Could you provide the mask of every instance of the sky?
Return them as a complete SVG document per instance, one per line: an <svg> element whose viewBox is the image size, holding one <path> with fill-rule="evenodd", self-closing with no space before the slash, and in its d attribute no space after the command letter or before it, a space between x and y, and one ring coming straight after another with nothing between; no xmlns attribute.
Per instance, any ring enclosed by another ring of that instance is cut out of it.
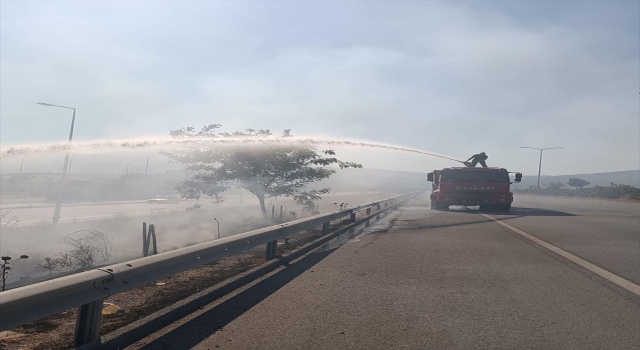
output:
<svg viewBox="0 0 640 350"><path fill-rule="evenodd" d="M68 136L71 110L35 105L38 101L78 108L74 140L83 141L166 136L171 129L217 123L230 132L249 128L279 131L292 128L294 135L373 141L425 150L463 160L482 150L489 155L488 164L527 174L537 173L539 152L519 147L565 147L544 152L543 174L556 175L640 169L640 0L576 1L254 1L4 1L0 2L0 146L64 141ZM389 152L343 150L347 160L361 161L365 166L394 170L426 171L455 164L433 158Z"/></svg>

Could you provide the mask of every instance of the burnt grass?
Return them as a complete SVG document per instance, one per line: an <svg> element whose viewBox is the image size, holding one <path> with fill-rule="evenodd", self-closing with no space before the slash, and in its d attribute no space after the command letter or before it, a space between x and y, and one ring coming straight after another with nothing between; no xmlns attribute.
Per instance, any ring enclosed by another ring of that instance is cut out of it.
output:
<svg viewBox="0 0 640 350"><path fill-rule="evenodd" d="M229 278L265 263L264 246L260 246L240 255L236 255L186 271L173 275L169 277L113 296L103 301L112 303L124 309L125 313L121 316L103 316L100 334L102 336L151 314L207 288L211 287ZM62 313L29 323L11 330L9 335L0 338L0 349L45 350L71 349L73 340L77 309L70 309ZM322 231L318 228L290 236L286 244L278 245L278 255L294 250L322 236ZM338 225L333 224L332 229L348 224L346 220Z"/></svg>

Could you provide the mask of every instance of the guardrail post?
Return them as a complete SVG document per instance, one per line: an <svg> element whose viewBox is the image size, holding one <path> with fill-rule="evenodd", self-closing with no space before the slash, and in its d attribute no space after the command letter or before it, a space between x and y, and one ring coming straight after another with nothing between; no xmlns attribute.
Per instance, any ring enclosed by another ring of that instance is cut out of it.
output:
<svg viewBox="0 0 640 350"><path fill-rule="evenodd" d="M355 223L356 221L356 213L354 212L353 211L350 215L350 221L351 223Z"/></svg>
<svg viewBox="0 0 640 350"><path fill-rule="evenodd" d="M269 261L275 258L277 253L277 240L275 240L267 243L266 248L265 260Z"/></svg>
<svg viewBox="0 0 640 350"><path fill-rule="evenodd" d="M371 213L371 208L367 208L366 211L366 215L370 215Z"/></svg>
<svg viewBox="0 0 640 350"><path fill-rule="evenodd" d="M327 223L323 223L322 229L322 233L325 234L329 233L330 222L325 222Z"/></svg>
<svg viewBox="0 0 640 350"><path fill-rule="evenodd" d="M82 345L90 343L99 338L99 332L101 323L103 303L103 299L101 299L87 304L81 305L78 309L74 339L74 347L78 347Z"/></svg>
<svg viewBox="0 0 640 350"><path fill-rule="evenodd" d="M377 211L380 211L381 209L381 204L377 204Z"/></svg>

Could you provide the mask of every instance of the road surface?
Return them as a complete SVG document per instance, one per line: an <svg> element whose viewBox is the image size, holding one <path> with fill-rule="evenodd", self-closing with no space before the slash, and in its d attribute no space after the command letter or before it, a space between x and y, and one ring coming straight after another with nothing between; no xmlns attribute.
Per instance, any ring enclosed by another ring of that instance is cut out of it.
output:
<svg viewBox="0 0 640 350"><path fill-rule="evenodd" d="M176 204L150 204L141 200L128 201L97 202L87 203L67 203L63 205L59 222L64 223L107 219L124 213L128 216L149 216L154 210L181 211L196 204L196 200L182 200ZM0 210L10 211L5 220L14 216L18 218L17 226L32 226L51 221L55 204L51 203L4 203L0 206ZM332 196L326 196L324 202L328 203L334 200L343 200L347 198L355 204L359 204L395 195L369 191L366 195L359 192L340 192ZM204 206L214 205L218 207L228 208L259 207L259 201L253 196L245 195L242 199L238 196L227 197L225 202L216 204L209 198L200 200L200 204ZM336 210L333 206L326 205L322 208ZM280 200L276 206L284 202Z"/></svg>
<svg viewBox="0 0 640 350"><path fill-rule="evenodd" d="M431 211L425 194L368 228L340 238L299 260L133 345L130 349L500 349L637 349L640 342L640 212L640 207L613 203L526 196L518 196L511 214L485 214L462 207L447 211Z"/></svg>

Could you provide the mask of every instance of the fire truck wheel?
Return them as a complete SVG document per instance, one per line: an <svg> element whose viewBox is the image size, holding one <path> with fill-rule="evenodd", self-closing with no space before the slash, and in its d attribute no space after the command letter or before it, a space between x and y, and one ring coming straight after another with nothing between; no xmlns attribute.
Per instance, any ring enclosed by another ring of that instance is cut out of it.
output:
<svg viewBox="0 0 640 350"><path fill-rule="evenodd" d="M485 204L487 205L481 205L479 208L480 211L489 212L493 211L497 208L493 205Z"/></svg>
<svg viewBox="0 0 640 350"><path fill-rule="evenodd" d="M498 210L502 212L509 212L511 208L511 204L510 203L508 204L499 204L497 207Z"/></svg>
<svg viewBox="0 0 640 350"><path fill-rule="evenodd" d="M445 204L441 203L436 203L435 206L436 210L448 210L449 206Z"/></svg>

